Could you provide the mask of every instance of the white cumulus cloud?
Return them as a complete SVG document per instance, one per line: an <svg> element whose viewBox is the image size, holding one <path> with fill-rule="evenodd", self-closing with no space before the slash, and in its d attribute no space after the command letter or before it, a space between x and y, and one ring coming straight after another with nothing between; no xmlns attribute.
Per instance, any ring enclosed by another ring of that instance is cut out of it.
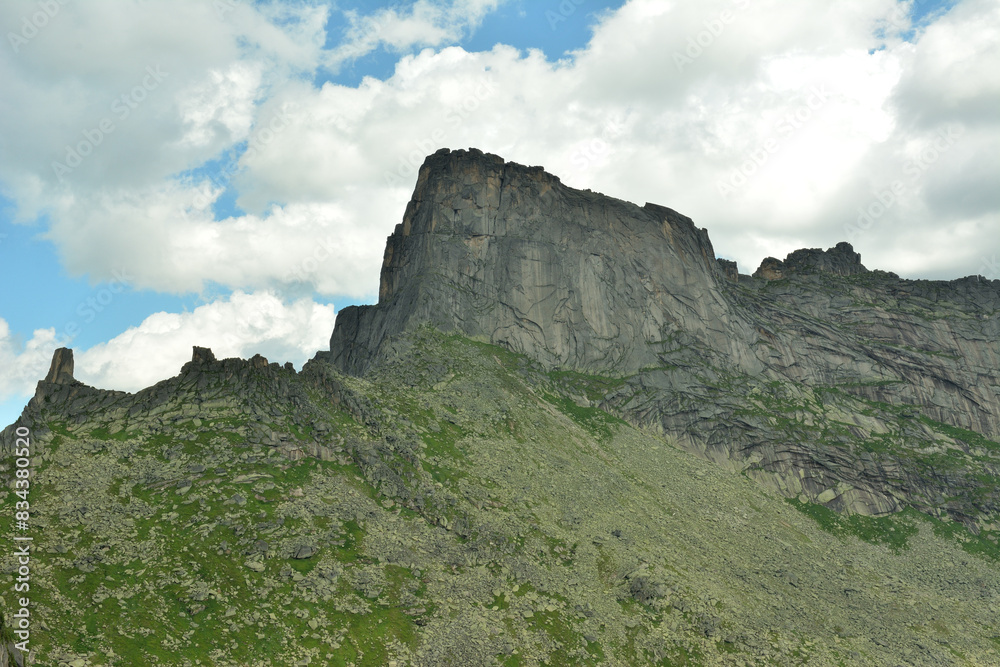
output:
<svg viewBox="0 0 1000 667"><path fill-rule="evenodd" d="M184 313L156 313L106 342L81 350L74 350L75 378L98 388L135 391L177 374L184 363L190 360L193 346L211 347L217 358L238 357L247 358L259 353L274 362L292 362L299 367L319 350L327 349L335 318L335 307L304 299L288 302L269 292L244 293L237 290L227 298L203 305ZM6 322L0 318L0 362L5 368L0 385L0 401L32 394L36 383L46 375L56 343L56 332L50 329L36 331L31 339L22 345L11 334Z"/></svg>
<svg viewBox="0 0 1000 667"><path fill-rule="evenodd" d="M400 52L415 47L433 47L456 41L479 26L486 15L494 10L506 0L452 0L448 2L429 0L418 0L403 11L398 7L388 7L379 9L369 14L362 14L356 11L345 12L348 25L343 34L341 43L329 52L324 59L326 66L336 70L345 62L362 57L382 46Z"/></svg>
<svg viewBox="0 0 1000 667"><path fill-rule="evenodd" d="M589 45L558 61L503 45L478 53L451 44L477 27L499 2L418 2L351 15L341 41L325 48L335 10L304 4L242 4L221 21L207 3L67 4L64 13L19 53L0 55L0 72L11 92L0 103L0 179L25 219L47 209L52 239L70 271L104 280L115 268L128 267L137 287L170 292L200 291L207 283L235 289L373 297L385 238L400 219L422 158L440 147L478 147L519 162L542 165L568 183L641 203L651 201L671 206L708 228L717 250L751 272L763 257L851 239L867 265L924 277L954 277L974 273L1000 249L1000 161L998 0L964 0L910 34L909 3L894 0L710 1L691 3L632 0L616 11L602 14ZM109 105L142 84L148 65L170 72L114 130L72 173L56 179L50 165L111 112ZM381 46L401 53L392 77L353 85L313 84L313 73ZM246 215L215 221L210 204L229 187ZM189 171L233 149L237 160L213 181ZM103 21L121 29L103 42L92 29ZM28 4L9 3L0 15L15 20ZM172 32L179 20L192 29Z"/></svg>
<svg viewBox="0 0 1000 667"><path fill-rule="evenodd" d="M26 398L33 393L36 383L46 375L55 348L56 332L54 328L35 330L29 340L21 341L11 332L8 323L0 317L0 366L4 369L0 377L0 402L19 396ZM7 424L0 424L1 428Z"/></svg>

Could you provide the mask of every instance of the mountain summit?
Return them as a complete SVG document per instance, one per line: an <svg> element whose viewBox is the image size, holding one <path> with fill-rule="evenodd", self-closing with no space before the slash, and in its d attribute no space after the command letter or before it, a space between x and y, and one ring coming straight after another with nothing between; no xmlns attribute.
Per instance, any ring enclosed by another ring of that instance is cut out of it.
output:
<svg viewBox="0 0 1000 667"><path fill-rule="evenodd" d="M346 307L339 314L331 342L332 362L346 372L361 373L378 355L381 343L398 332L425 324L499 344L529 356L550 368L625 375L659 364L658 346L678 329L690 330L712 346L724 347L730 323L730 307L718 289L723 276L706 232L672 209L650 204L643 207L595 193L571 189L539 167L525 167L476 150L444 151L431 155L421 167L414 195L386 246L377 307Z"/></svg>
<svg viewBox="0 0 1000 667"><path fill-rule="evenodd" d="M949 428L1000 438L1000 283L972 277L951 282L902 280L894 274L866 269L850 244L843 242L828 250L801 249L780 260L766 257L752 277L738 274L734 263L716 258L707 231L672 209L649 203L642 207L596 193L569 188L539 167L526 167L477 150L439 150L421 166L414 195L386 245L377 306L347 307L339 312L327 360L345 373L361 375L390 348L395 337L425 325L501 346L536 360L546 369L612 377L622 384L594 404L635 424L673 435L689 449L747 472L784 494L822 502L833 509L879 515L911 506L927 509L943 497L947 513L974 529L997 518L1000 495L984 491L976 475L997 473L996 461L980 461L963 475L932 465L916 452L955 447L971 460L982 454L972 435L952 441ZM779 402L797 417L777 419L770 406Z"/></svg>

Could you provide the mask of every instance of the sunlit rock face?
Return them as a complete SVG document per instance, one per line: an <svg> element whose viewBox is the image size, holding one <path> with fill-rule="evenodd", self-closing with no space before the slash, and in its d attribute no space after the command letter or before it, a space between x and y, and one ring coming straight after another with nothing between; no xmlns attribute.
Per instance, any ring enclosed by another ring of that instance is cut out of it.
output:
<svg viewBox="0 0 1000 667"><path fill-rule="evenodd" d="M782 493L819 500L836 509L878 514L958 496L949 512L966 522L996 512L996 497L974 493L970 478L921 461L907 453L917 446L941 446L919 417L984 434L995 441L1000 435L1000 282L973 277L950 282L901 280L895 274L868 270L850 244L794 251L783 260L766 258L753 276L740 275L731 262L716 259L707 231L672 209L650 203L642 206L566 186L539 167L526 167L477 150L442 150L428 157L420 170L413 197L385 248L378 305L344 308L339 315L327 359L345 373L361 375L392 351L394 338L426 325L496 344L530 357L548 369L614 377L624 382L597 403L631 421L677 437L688 448L727 465L740 467ZM774 419L775 402L784 402L795 419ZM957 446L970 456L976 455L963 440Z"/></svg>
<svg viewBox="0 0 1000 667"><path fill-rule="evenodd" d="M427 159L420 171L414 195L386 247L378 307L344 309L330 344L335 363L350 372L361 372L373 360L386 337L424 323L503 345L534 358L549 367L626 376L659 364L663 345L680 330L697 337L706 347L723 351L741 364L760 371L759 364L745 342L751 330L746 322L736 317L718 284L725 280L705 230L696 228L691 220L668 208L651 204L641 207L596 193L571 189L539 167L525 167L479 151L440 151Z"/></svg>

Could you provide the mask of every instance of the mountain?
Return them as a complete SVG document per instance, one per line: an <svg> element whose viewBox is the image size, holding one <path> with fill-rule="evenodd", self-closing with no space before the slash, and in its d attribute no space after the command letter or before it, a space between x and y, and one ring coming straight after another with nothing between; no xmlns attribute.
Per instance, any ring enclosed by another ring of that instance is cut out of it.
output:
<svg viewBox="0 0 1000 667"><path fill-rule="evenodd" d="M620 388L595 398L596 405L638 426L650 427L679 439L685 448L745 470L779 492L821 502L834 509L879 515L910 507L942 510L974 530L995 525L1000 497L994 484L1000 450L988 443L1000 438L1000 283L975 277L951 282L907 281L887 272L868 271L847 242L828 250L798 250L782 261L767 257L752 278L738 275L732 262L717 260L706 231L671 209L649 203L642 207L594 193L570 189L540 168L524 167L478 151L441 151L430 157L421 169L413 199L386 246L378 306L346 307L338 316L328 360L345 373L363 374L398 334L426 325L499 345L537 360L547 370L600 375L622 381Z"/></svg>
<svg viewBox="0 0 1000 667"><path fill-rule="evenodd" d="M261 358L217 360L209 349L196 348L179 375L133 394L92 388L74 379L72 350L60 349L20 419L0 436L9 508L0 521L4 535L31 535L31 651L43 664L382 665L981 665L1000 664L997 477L1000 453L1000 280L914 281L865 268L849 243L765 259L751 277L715 254L706 231L668 207L634 204L565 186L554 175L474 150L436 152L423 163L411 202L387 243L377 305L341 309L329 346L299 370ZM32 433L28 529L15 524L17 429ZM4 597L4 618L16 618L20 602ZM10 549L1 562L11 574L19 567Z"/></svg>

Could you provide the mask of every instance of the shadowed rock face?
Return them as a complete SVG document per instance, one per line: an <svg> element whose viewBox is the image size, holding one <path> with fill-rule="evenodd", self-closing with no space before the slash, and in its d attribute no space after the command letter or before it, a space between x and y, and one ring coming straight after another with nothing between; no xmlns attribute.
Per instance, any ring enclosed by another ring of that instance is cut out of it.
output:
<svg viewBox="0 0 1000 667"><path fill-rule="evenodd" d="M756 371L762 370L744 341L752 330L733 313L718 284L724 278L705 230L696 228L689 219L668 208L651 204L642 207L595 193L571 189L538 167L524 167L478 151L442 151L429 157L421 169L413 198L387 244L382 272L378 307L346 307L339 315L330 345L334 364L350 373L362 373L378 356L384 340L423 323L506 346L552 367L626 376L659 364L661 346L680 330Z"/></svg>
<svg viewBox="0 0 1000 667"><path fill-rule="evenodd" d="M54 352L49 371L44 381L57 384L70 384L75 381L73 376L74 366L73 353L71 349L65 348L59 348Z"/></svg>
<svg viewBox="0 0 1000 667"><path fill-rule="evenodd" d="M783 261L767 257L752 277L738 274L732 262L717 260L706 231L671 209L651 204L641 207L596 193L572 189L538 167L525 167L482 152L441 150L426 159L413 196L385 249L378 306L347 307L339 313L328 359L346 373L361 375L392 352L392 338L425 324L504 346L539 361L545 368L620 378L622 386L597 403L635 423L663 430L690 449L725 464L741 467L782 493L818 499L834 508L881 515L908 504L928 508L934 499L961 497L948 511L957 518L996 516L997 493L977 493L974 481L911 454L912 447L943 448L941 434L921 433L919 417L1000 439L1000 282L971 278L949 282L900 280L895 274L866 270L850 244L794 251ZM773 402L796 406L799 421L789 424ZM875 447L893 432L900 446ZM766 410L756 395L771 386ZM912 406L909 418L887 409ZM964 440L957 443L970 456L976 455Z"/></svg>
<svg viewBox="0 0 1000 667"><path fill-rule="evenodd" d="M215 362L216 360L215 356L211 349L203 347L195 346L194 345L192 355L192 361L196 364L207 364Z"/></svg>
<svg viewBox="0 0 1000 667"><path fill-rule="evenodd" d="M854 252L853 248L848 242L840 242L835 247L825 251L818 249L800 249L789 254L783 262L772 257L765 258L752 277L770 280L776 280L796 274L813 273L824 273L842 276L850 276L869 272L860 262L860 254Z"/></svg>

